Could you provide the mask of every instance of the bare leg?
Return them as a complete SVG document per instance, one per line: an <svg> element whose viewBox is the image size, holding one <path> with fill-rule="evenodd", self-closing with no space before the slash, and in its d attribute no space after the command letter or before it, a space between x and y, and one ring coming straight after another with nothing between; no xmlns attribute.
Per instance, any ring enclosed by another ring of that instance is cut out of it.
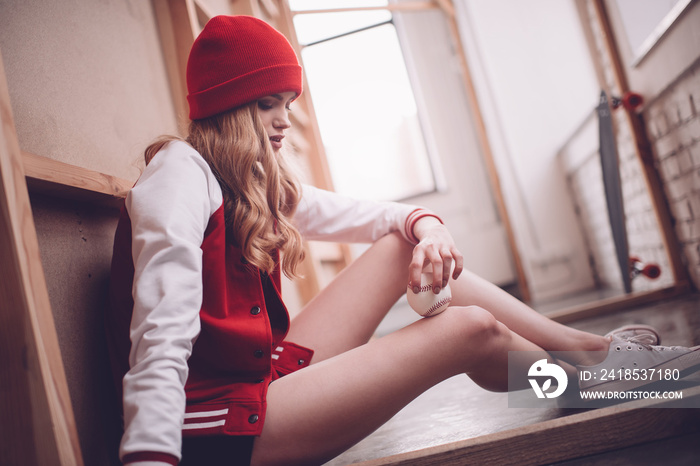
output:
<svg viewBox="0 0 700 466"><path fill-rule="evenodd" d="M478 306L452 307L440 315L419 321L395 333L368 343L377 326L395 301L406 291L407 281L406 271L411 258L412 246L397 235L389 235L376 243L315 298L293 322L288 340L316 349L311 366L274 382L269 388L266 420L262 435L255 441L253 464L316 464L334 457L374 431L414 398L437 383L458 373L467 373L478 385L491 390L507 390L507 351L531 351L536 358L547 357L542 348L513 332L490 313ZM471 280L463 279L457 285L481 291L467 298L502 307L502 317L510 317L508 300L501 301L493 295L506 294L498 288L473 288L480 283L474 276ZM532 320L542 318L535 311L529 310Z"/></svg>
<svg viewBox="0 0 700 466"><path fill-rule="evenodd" d="M396 234L392 234L380 239L368 250L335 278L320 294L313 299L293 321L287 339L315 350L312 362L316 363L366 343L373 335L381 321L392 306L407 289L406 271L411 258L412 246Z"/></svg>
<svg viewBox="0 0 700 466"><path fill-rule="evenodd" d="M538 347L512 332L482 308L474 307L453 307L433 318L424 319L394 333L310 366L276 381L269 386L267 415L262 435L256 440L253 453L253 464L320 464L339 454L371 433L417 396L435 384L454 375L465 372L481 385L494 390L507 390L507 351L541 351Z"/></svg>
<svg viewBox="0 0 700 466"><path fill-rule="evenodd" d="M381 239L344 271L302 311L292 324L288 339L299 344L315 349L314 363L318 362L363 344L369 340L379 324L390 308L407 289L407 272L413 247L396 234ZM548 351L568 351L567 356L576 357L575 351L607 351L609 342L603 337L574 329L555 322L539 313L493 284L466 270L457 279L450 282L453 294L453 305L460 306L476 305L488 311L514 332ZM576 364L589 362L583 353L582 360L567 361Z"/></svg>
<svg viewBox="0 0 700 466"><path fill-rule="evenodd" d="M489 282L466 270L465 270L457 280L451 282L453 298L452 305L476 305L488 310L500 321L504 323L514 332L548 351L561 351L568 352L563 356L574 359L566 361L575 364L592 362L586 359L591 356L580 352L608 351L609 340L601 336L577 330L555 322L541 314Z"/></svg>
<svg viewBox="0 0 700 466"><path fill-rule="evenodd" d="M317 464L332 458L371 433L417 396L437 383L459 373L466 373L478 384L490 390L507 390L507 351L533 352L533 358L547 357L546 351L600 350L608 348L605 338L571 329L548 319L494 285L467 271L452 283L454 306L438 316L422 320L380 339L369 341L376 328L396 300L406 291L408 266L411 260L412 246L395 233L381 239L344 271L306 307L293 322L287 339L315 350L311 366L276 381L269 387L266 419L262 434L255 442L252 464Z"/></svg>

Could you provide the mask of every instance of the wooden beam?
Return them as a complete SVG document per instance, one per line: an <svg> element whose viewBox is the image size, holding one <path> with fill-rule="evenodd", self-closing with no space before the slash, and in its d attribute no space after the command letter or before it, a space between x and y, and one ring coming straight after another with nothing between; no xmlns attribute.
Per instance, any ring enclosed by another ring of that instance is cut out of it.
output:
<svg viewBox="0 0 700 466"><path fill-rule="evenodd" d="M186 135L189 122L189 106L187 101L186 70L187 61L192 44L199 33L198 9L193 0L152 0L168 77L173 105L180 135ZM204 14L204 10L200 7L200 15Z"/></svg>
<svg viewBox="0 0 700 466"><path fill-rule="evenodd" d="M500 466L531 464L548 464L610 451L622 448L700 431L700 420L695 409L665 409L674 407L673 402L660 401L656 402L636 401L611 407L588 411L497 433L364 462L357 464L364 466L398 465L407 466L459 466L467 464L496 464ZM683 391L683 402L695 406L700 402L700 392L697 387Z"/></svg>
<svg viewBox="0 0 700 466"><path fill-rule="evenodd" d="M443 11L449 18L455 18L455 10L451 0L436 0L436 1L439 6Z"/></svg>
<svg viewBox="0 0 700 466"><path fill-rule="evenodd" d="M664 288L630 293L603 299L553 312L544 312L543 314L549 318L561 323L569 323L588 318L596 317L611 314L635 307L650 304L683 295L690 291L690 285L686 282L677 284Z"/></svg>
<svg viewBox="0 0 700 466"><path fill-rule="evenodd" d="M296 131L306 142L308 146L304 154L314 185L322 189L333 190L333 183L312 100L311 95L307 90L297 100L295 110L292 114L298 124ZM302 265L306 279L298 283L298 288L303 299L307 302L320 291L320 263L312 254L311 248L307 248L307 258ZM276 27L287 37L303 65L301 58L301 48L296 33L293 21L293 15L286 0L277 0L278 17L276 19ZM338 272L353 261L353 254L348 244L336 244L342 258L336 264ZM304 72L304 87L308 89L308 83Z"/></svg>
<svg viewBox="0 0 700 466"><path fill-rule="evenodd" d="M193 0L193 4L197 20L196 28L194 30L195 37L201 33L201 29L215 14L204 4L200 1L196 0Z"/></svg>
<svg viewBox="0 0 700 466"><path fill-rule="evenodd" d="M303 76L305 92L295 101L295 114L298 109L301 114L299 122L304 126L296 128L309 143L311 150L303 155L309 159L309 166L314 185L322 189L333 190L332 179L320 133L319 127L310 93L308 91L308 83L305 72ZM292 14L286 0L278 0L278 7L279 15L276 26L288 39L296 52L302 65L301 48L294 27Z"/></svg>
<svg viewBox="0 0 700 466"><path fill-rule="evenodd" d="M83 465L74 417L47 289L12 112L2 59L0 54L0 216L0 332L0 352L2 359L0 366L0 464L17 465Z"/></svg>
<svg viewBox="0 0 700 466"><path fill-rule="evenodd" d="M264 11L267 16L271 18L277 18L280 12L279 9L273 0L259 0L258 2L260 6Z"/></svg>
<svg viewBox="0 0 700 466"><path fill-rule="evenodd" d="M31 192L37 192L63 198L90 202L112 207L120 206L121 202L133 185L133 182L76 166L53 160L23 151L21 151L23 164L27 185Z"/></svg>
<svg viewBox="0 0 700 466"><path fill-rule="evenodd" d="M365 11L374 11L381 10L411 12L415 12L438 8L439 7L437 3L433 1L413 1L411 2L393 3L383 6L375 6L336 8L305 10L291 10L292 16L307 14L330 13Z"/></svg>
<svg viewBox="0 0 700 466"><path fill-rule="evenodd" d="M259 18L264 19L264 12L259 0L230 0L231 9L233 14L238 15L243 15L254 16Z"/></svg>

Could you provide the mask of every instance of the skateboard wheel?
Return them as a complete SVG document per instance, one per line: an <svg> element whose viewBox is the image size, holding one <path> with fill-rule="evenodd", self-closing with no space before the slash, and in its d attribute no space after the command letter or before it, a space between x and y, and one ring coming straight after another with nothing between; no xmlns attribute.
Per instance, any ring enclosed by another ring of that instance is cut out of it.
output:
<svg viewBox="0 0 700 466"><path fill-rule="evenodd" d="M659 277L661 273L661 270L659 266L654 264L649 264L644 267L641 272L642 274L651 279L654 279Z"/></svg>
<svg viewBox="0 0 700 466"><path fill-rule="evenodd" d="M629 260L630 270L630 276L633 280L637 275L643 275L650 279L654 279L658 278L661 274L661 269L659 265L652 263L646 264L642 263L638 257L634 256L630 256Z"/></svg>
<svg viewBox="0 0 700 466"><path fill-rule="evenodd" d="M644 100L642 95L638 93L629 91L630 92L625 93L621 98L613 96L611 100L611 104L613 109L617 109L621 106L628 110L635 110L643 104Z"/></svg>

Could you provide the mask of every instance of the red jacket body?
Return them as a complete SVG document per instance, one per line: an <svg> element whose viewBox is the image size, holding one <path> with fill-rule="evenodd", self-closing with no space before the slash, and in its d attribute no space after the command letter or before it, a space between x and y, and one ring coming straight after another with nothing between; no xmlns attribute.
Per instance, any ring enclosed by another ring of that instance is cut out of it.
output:
<svg viewBox="0 0 700 466"><path fill-rule="evenodd" d="M169 144L153 158L127 197L115 235L109 306L106 316L107 336L115 379L123 405L125 430L120 449L121 461L158 460L176 464L180 456L181 436L208 435L260 435L265 419L267 387L274 379L308 365L314 351L284 340L291 320L281 297L280 269L268 276L245 261L238 246L226 242L222 190L206 163L196 151L182 142ZM390 232L399 231L412 242L412 224L426 212L407 205L392 203L360 202L306 186L293 222L305 238L349 242L371 242Z"/></svg>

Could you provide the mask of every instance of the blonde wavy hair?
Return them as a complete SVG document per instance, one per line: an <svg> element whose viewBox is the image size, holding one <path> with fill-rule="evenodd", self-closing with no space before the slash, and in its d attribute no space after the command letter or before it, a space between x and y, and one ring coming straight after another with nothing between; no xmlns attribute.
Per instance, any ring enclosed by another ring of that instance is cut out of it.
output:
<svg viewBox="0 0 700 466"><path fill-rule="evenodd" d="M267 133L258 115L257 101L236 109L204 119L191 121L187 138L183 139L175 136L161 136L147 148L144 155L147 164L168 143L175 140L184 140L201 154L218 180L223 192L227 242L232 242L241 248L243 257L251 264L265 272L272 273L278 265L289 278L298 276L298 267L304 257L301 235L290 222L301 197L300 186L284 155L276 155L271 146ZM282 251L281 264L278 258L278 251Z"/></svg>

